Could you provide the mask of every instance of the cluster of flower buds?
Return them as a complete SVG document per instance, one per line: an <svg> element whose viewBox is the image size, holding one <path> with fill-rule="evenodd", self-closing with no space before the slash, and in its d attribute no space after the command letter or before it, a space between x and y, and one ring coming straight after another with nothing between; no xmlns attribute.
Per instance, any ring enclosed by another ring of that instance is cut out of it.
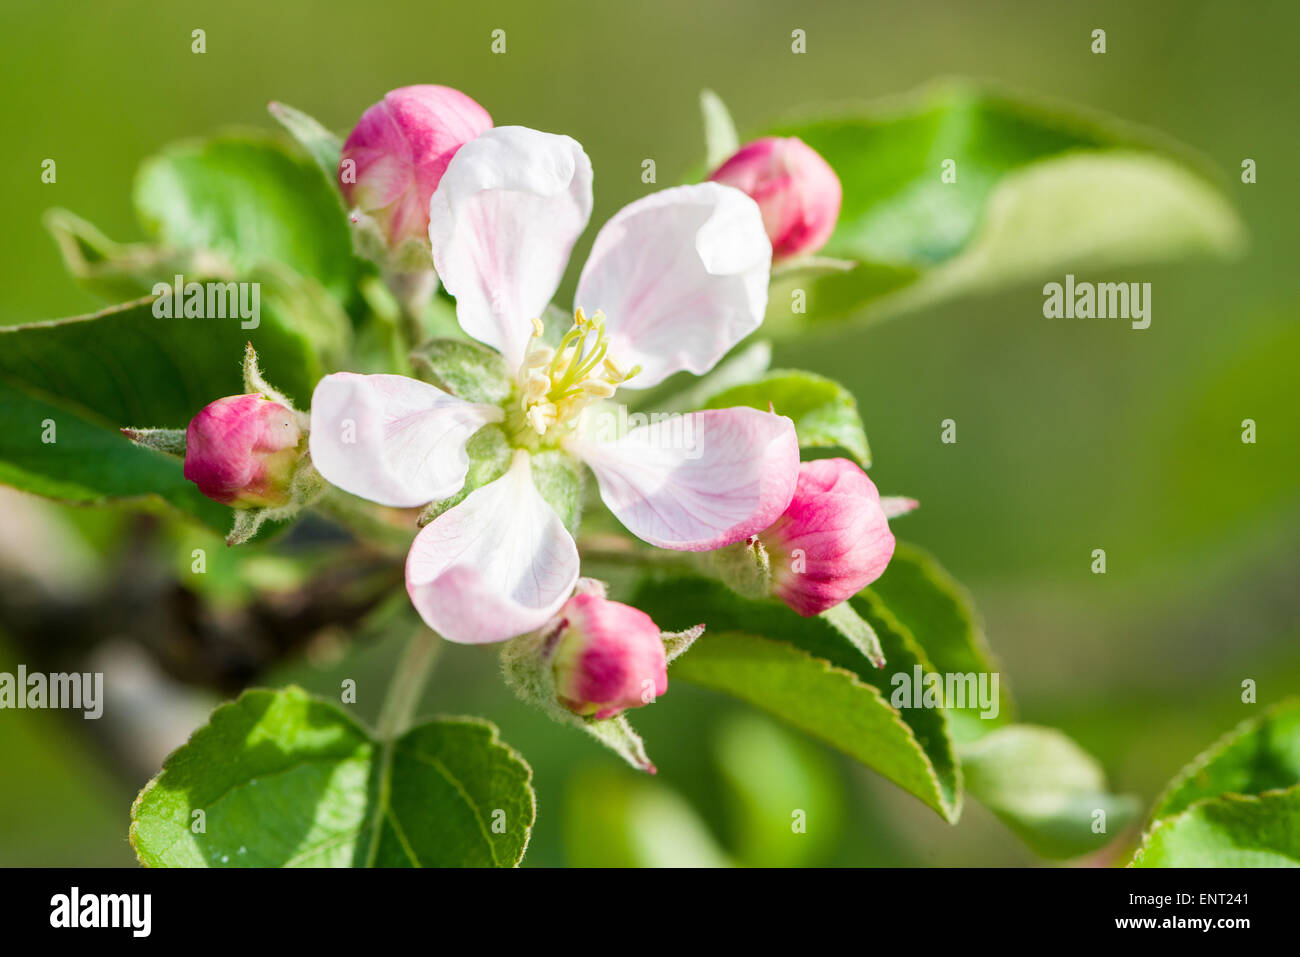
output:
<svg viewBox="0 0 1300 957"><path fill-rule="evenodd" d="M752 142L742 147L711 174L710 180L740 189L758 203L766 231L772 244L774 263L812 254L823 247L834 230L841 209L842 189L834 170L818 153L798 138L769 137Z"/></svg>

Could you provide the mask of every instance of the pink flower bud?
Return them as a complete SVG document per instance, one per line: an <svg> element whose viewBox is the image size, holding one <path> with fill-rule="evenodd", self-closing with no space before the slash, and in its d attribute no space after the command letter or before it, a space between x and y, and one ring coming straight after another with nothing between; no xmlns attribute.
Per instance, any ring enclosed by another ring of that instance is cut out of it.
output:
<svg viewBox="0 0 1300 957"><path fill-rule="evenodd" d="M491 117L477 102L454 88L434 85L415 85L392 90L378 103L366 110L342 147L338 181L347 205L374 218L394 249L409 238L427 242L430 199L451 159L460 146L492 127Z"/></svg>
<svg viewBox="0 0 1300 957"><path fill-rule="evenodd" d="M802 616L815 616L859 592L883 573L896 547L876 486L858 466L847 460L839 458L802 462L793 499L784 514L758 537L769 553L773 593Z"/></svg>
<svg viewBox="0 0 1300 957"><path fill-rule="evenodd" d="M666 654L660 630L650 617L638 609L591 594L577 594L566 603L559 613L561 631L552 655L552 665L557 693L562 706L580 715L594 714L598 720L614 716L625 710L648 704L667 691Z"/></svg>
<svg viewBox="0 0 1300 957"><path fill-rule="evenodd" d="M196 483L203 494L214 500L237 508L270 507L287 503L294 469L301 454L299 447L303 434L296 412L257 393L222 398L210 403L193 418L187 429L184 474L186 478Z"/></svg>
<svg viewBox="0 0 1300 957"><path fill-rule="evenodd" d="M818 153L799 139L770 137L758 140L742 147L712 174L711 180L738 188L755 200L760 209L764 225L772 244L774 261L815 252L825 244L834 230L841 207L842 189L835 171Z"/></svg>

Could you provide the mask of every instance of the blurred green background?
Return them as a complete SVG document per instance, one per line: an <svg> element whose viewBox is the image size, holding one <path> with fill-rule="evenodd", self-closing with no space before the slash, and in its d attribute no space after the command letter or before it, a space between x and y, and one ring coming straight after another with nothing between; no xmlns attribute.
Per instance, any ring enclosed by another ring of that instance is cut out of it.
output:
<svg viewBox="0 0 1300 957"><path fill-rule="evenodd" d="M832 337L779 345L776 364L815 369L852 387L864 413L881 491L922 500L898 534L927 547L972 590L1026 721L1059 726L1102 760L1116 789L1150 799L1179 767L1256 707L1240 703L1241 681L1256 680L1261 706L1299 689L1300 472L1297 178L1287 171L1300 148L1293 50L1300 10L1294 3L1165 2L1076 4L935 2L529 3L71 3L10 0L0 12L0 73L8 127L0 164L9 191L0 243L0 323L73 315L98 305L66 276L40 218L50 206L68 207L122 241L139 238L129 203L136 166L165 143L227 126L273 127L265 102L281 99L343 130L390 87L430 81L462 88L486 106L497 122L568 133L584 144L596 168L596 223L643 192L641 160L655 158L662 186L701 159L698 90L711 87L729 104L743 134L803 108L896 94L947 74L992 79L1144 123L1190 145L1221 169L1252 237L1242 261L1132 267L1104 278L1153 283L1153 325L1141 333L1123 325L1043 322L1041 283L955 302ZM527 864L671 863L1016 864L1034 860L992 816L973 804L955 829L870 772L728 701L680 684L636 720L661 771L652 783L510 698L489 649L450 648L428 695L426 710L486 715L535 767L539 817ZM0 714L0 864L129 864L128 804L148 776L76 718L54 712ZM0 498L0 562L33 562L55 577L93 576L122 528L112 517L59 508L11 493ZM342 675L358 678L361 714L374 716L400 634L286 664L267 678L333 692ZM196 546L224 561L217 541L179 530L171 569L179 575ZM808 810L808 834L790 838L790 807ZM1245 156L1258 162L1258 184L1242 185L1236 175ZM0 621L0 671L18 662ZM958 444L939 443L940 420L957 419ZM1107 549L1108 574L1090 574L1091 549ZM808 54L790 55L790 31L807 30ZM1089 53L1089 32L1107 29L1108 53ZM1258 444L1240 443L1241 419L1257 420ZM506 29L508 53L490 54L490 32ZM207 54L189 52L194 28L207 30ZM57 183L41 183L41 160L57 160Z"/></svg>

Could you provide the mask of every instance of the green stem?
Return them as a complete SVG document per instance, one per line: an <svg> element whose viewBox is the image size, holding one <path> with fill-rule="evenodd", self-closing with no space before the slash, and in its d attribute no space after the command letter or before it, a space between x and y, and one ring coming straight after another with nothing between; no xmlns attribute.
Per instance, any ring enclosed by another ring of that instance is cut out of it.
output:
<svg viewBox="0 0 1300 957"><path fill-rule="evenodd" d="M432 269L413 272L385 271L385 282L399 305L399 328L408 352L414 350L429 337L423 319L431 298L436 289L436 276Z"/></svg>
<svg viewBox="0 0 1300 957"><path fill-rule="evenodd" d="M396 550L407 550L416 530L412 521L412 528L404 528L384 519L376 507L331 489L311 505L314 509L334 520L359 538L377 545Z"/></svg>
<svg viewBox="0 0 1300 957"><path fill-rule="evenodd" d="M410 727L434 665L442 647L442 639L427 628L421 627L411 637L396 668L381 709L378 726L379 737L386 742L392 742Z"/></svg>

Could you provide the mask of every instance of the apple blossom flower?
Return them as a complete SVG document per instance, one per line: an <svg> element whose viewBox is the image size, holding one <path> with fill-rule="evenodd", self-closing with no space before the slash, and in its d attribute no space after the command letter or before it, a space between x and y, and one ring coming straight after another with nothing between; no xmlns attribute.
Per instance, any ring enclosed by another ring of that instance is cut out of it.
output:
<svg viewBox="0 0 1300 957"><path fill-rule="evenodd" d="M842 201L841 184L833 169L817 152L796 137L769 137L745 144L710 176L710 180L739 188L758 202L765 228L773 246L773 260L777 261L815 252L825 245L836 225Z"/></svg>
<svg viewBox="0 0 1300 957"><path fill-rule="evenodd" d="M197 484L202 493L215 501L238 508L273 507L288 503L294 471L301 456L302 431L296 412L281 404L254 393L222 398L210 403L191 420L186 433L184 476Z"/></svg>
<svg viewBox="0 0 1300 957"><path fill-rule="evenodd" d="M563 706L577 715L593 715L597 720L612 717L625 710L651 703L667 691L667 658L660 629L646 613L633 607L592 594L578 593L568 600L559 612L561 622L551 654L551 665L558 699Z"/></svg>
<svg viewBox="0 0 1300 957"><path fill-rule="evenodd" d="M574 539L534 482L532 456L557 452L591 468L604 503L631 533L658 547L703 552L745 539L771 524L785 509L794 490L799 454L792 421L751 408L711 410L637 426L622 434L599 436L580 426L584 412L624 388L648 388L681 370L702 374L763 320L770 266L770 247L756 203L737 190L714 183L669 188L622 208L599 232L578 283L574 324L558 342L547 343L542 319L592 209L591 162L575 140L519 127L492 128L462 147L449 164L429 206L433 265L457 303L458 322L468 335L500 352L512 379L511 395L499 405L466 401L428 384L401 376L336 373L319 382L312 403L311 453L317 469L333 485L381 504L409 508L449 498L463 489L470 465L465 443L482 426L497 423L513 450L503 475L474 489L419 531L407 559L407 590L426 623L449 640L472 643L503 640L540 628L572 594L580 563ZM693 442L673 442L673 435L689 429Z"/></svg>
<svg viewBox="0 0 1300 957"><path fill-rule="evenodd" d="M460 147L492 126L491 117L477 102L458 90L439 85L417 85L394 89L365 111L345 142L340 157L339 186L348 205L375 220L393 250L409 239L425 243L429 221L429 201L451 159Z"/></svg>
<svg viewBox="0 0 1300 957"><path fill-rule="evenodd" d="M800 466L797 486L789 506L776 522L757 536L770 561L772 592L802 616L814 616L849 598L880 577L894 553L895 540L887 522L889 517L917 507L914 499L882 499L870 478L854 462L838 458L805 462Z"/></svg>

